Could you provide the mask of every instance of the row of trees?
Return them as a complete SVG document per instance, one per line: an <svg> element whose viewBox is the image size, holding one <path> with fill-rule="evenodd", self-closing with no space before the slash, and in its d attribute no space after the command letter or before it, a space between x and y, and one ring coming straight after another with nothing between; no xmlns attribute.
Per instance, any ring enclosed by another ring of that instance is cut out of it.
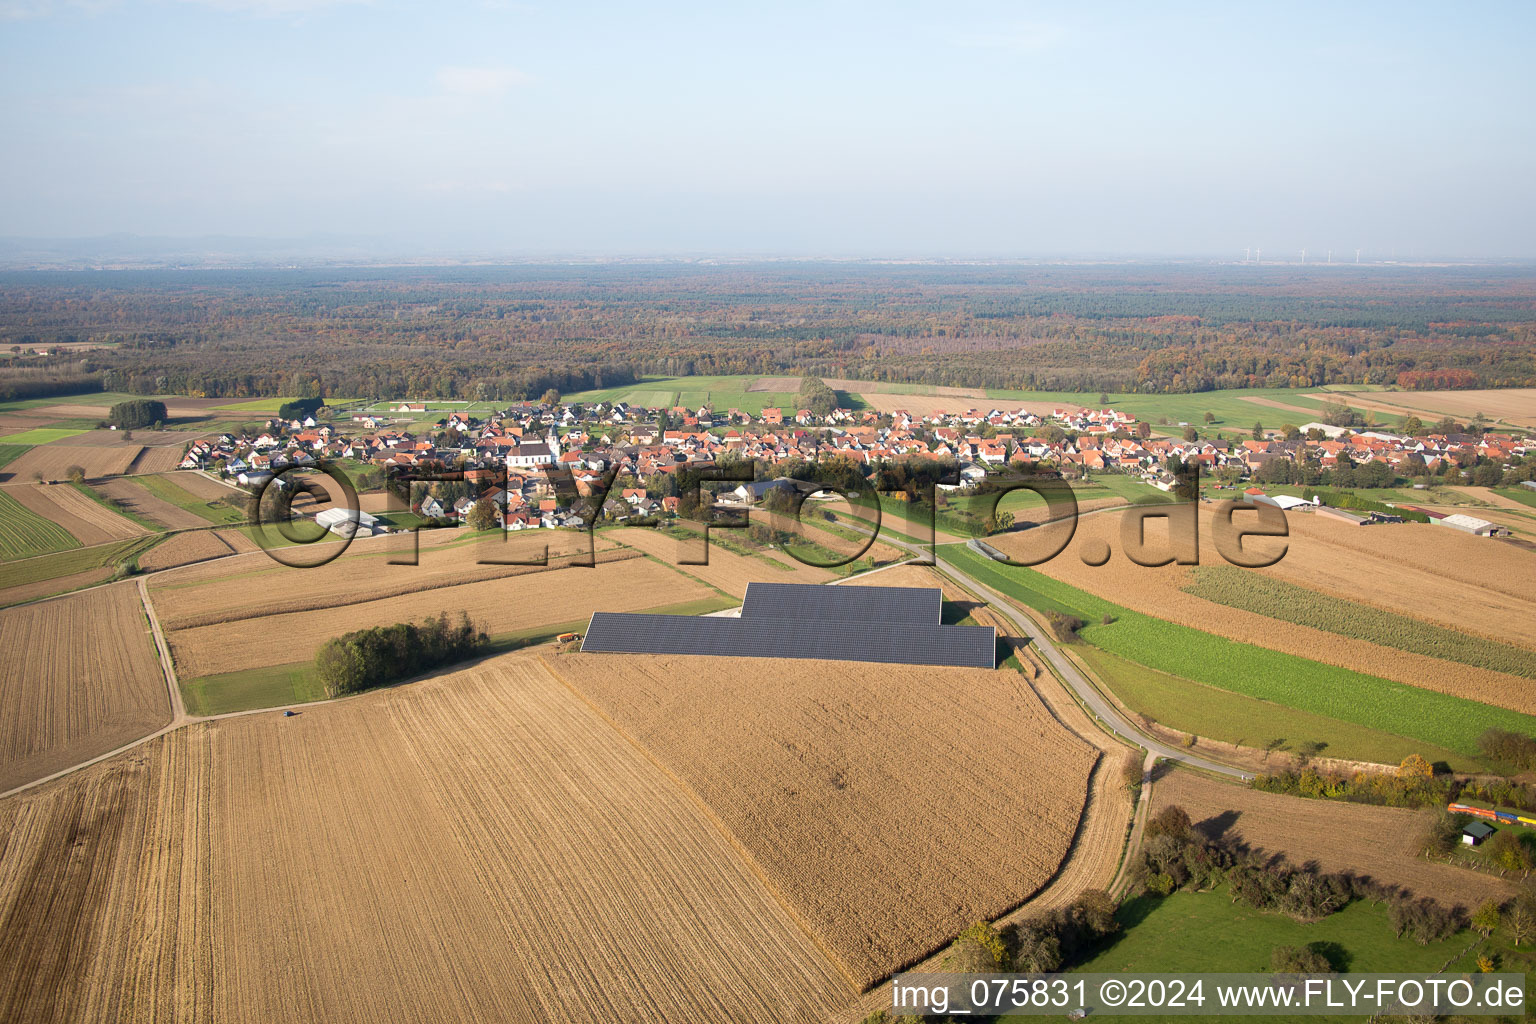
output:
<svg viewBox="0 0 1536 1024"><path fill-rule="evenodd" d="M355 631L327 641L316 654L315 667L328 697L338 697L408 678L423 672L472 657L488 645L490 637L470 620L467 612L461 612L456 624L445 613L418 623L404 623Z"/></svg>
<svg viewBox="0 0 1536 1024"><path fill-rule="evenodd" d="M1301 921L1316 921L1339 911L1357 898L1387 903L1393 932L1423 945L1448 937L1463 928L1467 921L1461 908L1445 906L1432 899L1412 897L1392 886L1352 874L1324 874L1312 868L1294 868L1284 863L1260 857L1241 847L1212 840L1194 828L1186 811L1176 805L1165 808L1147 822L1140 858L1133 875L1150 892L1165 895L1179 889L1210 889L1226 882L1232 901L1257 910L1281 913Z"/></svg>

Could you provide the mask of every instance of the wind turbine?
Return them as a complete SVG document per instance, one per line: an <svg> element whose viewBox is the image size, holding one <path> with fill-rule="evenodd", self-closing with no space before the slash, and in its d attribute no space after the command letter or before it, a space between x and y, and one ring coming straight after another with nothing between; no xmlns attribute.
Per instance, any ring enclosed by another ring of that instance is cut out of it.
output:
<svg viewBox="0 0 1536 1024"><path fill-rule="evenodd" d="M1355 251L1355 263L1359 265L1361 251L1358 247Z"/></svg>
<svg viewBox="0 0 1536 1024"><path fill-rule="evenodd" d="M1301 265L1305 266L1306 256L1306 250L1302 248L1301 253Z"/></svg>

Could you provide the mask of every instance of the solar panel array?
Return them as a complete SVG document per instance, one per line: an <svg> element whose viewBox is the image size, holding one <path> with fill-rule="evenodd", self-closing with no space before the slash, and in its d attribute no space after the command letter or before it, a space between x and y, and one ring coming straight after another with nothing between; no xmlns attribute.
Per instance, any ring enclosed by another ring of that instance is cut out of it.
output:
<svg viewBox="0 0 1536 1024"><path fill-rule="evenodd" d="M933 625L940 624L942 616L942 594L938 588L860 586L852 587L811 584L750 582L747 588L740 616L747 619L811 620L834 619L865 622L902 622Z"/></svg>
<svg viewBox="0 0 1536 1024"><path fill-rule="evenodd" d="M739 618L594 612L582 645L582 651L608 653L675 654L837 660L900 664L994 668L996 663L996 634L992 627L941 625L941 593L937 588L875 588L751 583Z"/></svg>

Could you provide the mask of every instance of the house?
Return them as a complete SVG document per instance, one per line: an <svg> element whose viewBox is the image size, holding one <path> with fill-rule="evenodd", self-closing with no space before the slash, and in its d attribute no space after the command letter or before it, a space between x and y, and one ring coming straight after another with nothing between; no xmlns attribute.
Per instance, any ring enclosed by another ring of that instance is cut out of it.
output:
<svg viewBox="0 0 1536 1024"><path fill-rule="evenodd" d="M1497 831L1494 827L1482 821L1472 821L1462 829L1462 844L1470 846L1478 846Z"/></svg>
<svg viewBox="0 0 1536 1024"><path fill-rule="evenodd" d="M546 440L540 442L520 443L508 449L505 462L508 469L553 465L560 457L559 440L552 429Z"/></svg>

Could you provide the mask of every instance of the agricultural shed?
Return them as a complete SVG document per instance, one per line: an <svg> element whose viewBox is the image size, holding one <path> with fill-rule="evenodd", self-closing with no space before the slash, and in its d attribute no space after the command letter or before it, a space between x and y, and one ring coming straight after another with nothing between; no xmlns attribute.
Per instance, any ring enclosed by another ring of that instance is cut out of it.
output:
<svg viewBox="0 0 1536 1024"><path fill-rule="evenodd" d="M739 618L600 612L593 613L582 646L583 652L704 655L858 661L865 662L987 668L996 667L996 633L993 627L941 625L942 592L938 588L830 587L805 584L764 584L752 581L749 585Z"/></svg>
<svg viewBox="0 0 1536 1024"><path fill-rule="evenodd" d="M1459 530L1466 533L1481 536L1490 536L1495 529L1495 524L1485 520L1462 513L1456 513L1433 521L1437 524Z"/></svg>
<svg viewBox="0 0 1536 1024"><path fill-rule="evenodd" d="M1462 831L1462 842L1466 845L1477 846L1493 834L1497 829L1483 821L1473 821L1464 827Z"/></svg>

